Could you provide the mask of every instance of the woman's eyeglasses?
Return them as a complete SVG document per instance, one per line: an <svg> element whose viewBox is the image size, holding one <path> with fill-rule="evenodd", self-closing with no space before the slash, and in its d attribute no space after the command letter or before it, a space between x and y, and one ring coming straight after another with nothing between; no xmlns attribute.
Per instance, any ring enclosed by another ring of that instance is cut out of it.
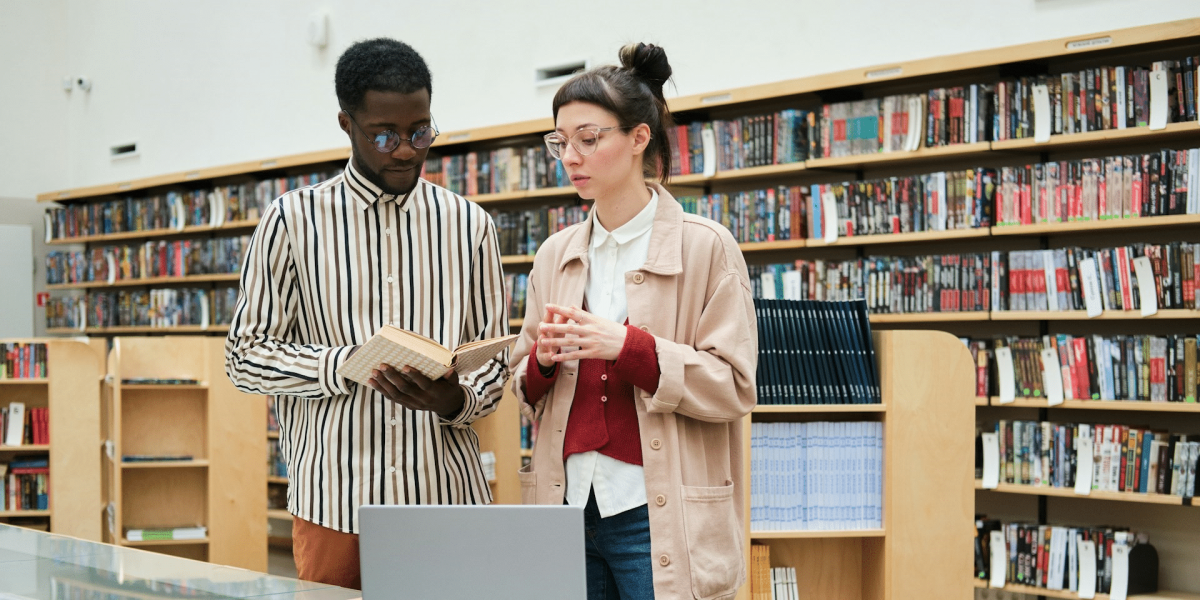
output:
<svg viewBox="0 0 1200 600"><path fill-rule="evenodd" d="M360 127L348 111L343 111L359 131L371 141L374 148L381 153L391 153L396 149L404 138L399 134L391 130L386 130L374 135L369 134ZM418 128L407 140L414 149L422 149L430 147L439 134L435 122L431 125L424 125Z"/></svg>
<svg viewBox="0 0 1200 600"><path fill-rule="evenodd" d="M633 127L614 126L612 127L582 129L568 137L556 132L549 133L544 136L546 146L551 156L560 161L569 143L581 156L588 156L595 153L601 133L609 131L630 129Z"/></svg>

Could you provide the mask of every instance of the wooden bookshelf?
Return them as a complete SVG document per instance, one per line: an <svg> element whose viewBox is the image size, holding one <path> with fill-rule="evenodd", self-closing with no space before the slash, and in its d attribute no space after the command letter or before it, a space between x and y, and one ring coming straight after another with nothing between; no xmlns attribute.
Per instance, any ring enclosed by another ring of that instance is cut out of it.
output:
<svg viewBox="0 0 1200 600"><path fill-rule="evenodd" d="M98 509L102 499L100 430L101 356L90 340L36 339L4 339L3 342L46 343L46 378L0 379L0 407L15 401L24 403L27 408L48 408L49 444L0 445L0 461L7 463L13 456L29 454L46 456L49 468L48 484L49 488L48 508L44 510L0 510L0 518L48 518L50 532L95 541L101 540L101 515Z"/></svg>
<svg viewBox="0 0 1200 600"><path fill-rule="evenodd" d="M1152 216L1092 221L1080 221L1057 223L1045 223L1026 225L994 226L990 228L990 235L1002 237L1015 236L1032 236L1073 234L1133 229L1172 228L1193 226L1200 223L1200 215L1168 215L1166 216Z"/></svg>
<svg viewBox="0 0 1200 600"><path fill-rule="evenodd" d="M152 326L124 326L102 327L87 327L83 329L63 328L48 328L48 333L55 334L76 335L81 334L97 336L107 336L145 334L186 334L207 333L226 334L229 328L229 324L212 324L206 327L199 325L187 325L156 327Z"/></svg>
<svg viewBox="0 0 1200 600"><path fill-rule="evenodd" d="M109 356L107 430L113 449L107 478L112 528L106 532L106 541L260 571L266 568L266 507L262 496L266 483L266 461L246 459L260 454L262 448L251 442L266 429L266 415L259 403L235 389L224 373L224 339L217 337L187 336L179 337L116 337ZM165 540L150 542L131 542L123 538L127 529L198 525L208 527L205 540ZM121 457L129 455L150 456L192 456L190 461L121 462ZM128 379L177 379L203 382L195 385L147 384L122 384Z"/></svg>
<svg viewBox="0 0 1200 600"><path fill-rule="evenodd" d="M1062 488L1047 486L1038 486L1018 484L1000 483L998 487L989 491L1040 496L1121 501L1126 502L1180 506L1193 506L1192 498L1166 494L1104 491L1092 490L1086 495L1076 494L1073 488ZM984 490L981 480L975 480L975 489Z"/></svg>
<svg viewBox="0 0 1200 600"><path fill-rule="evenodd" d="M873 235L839 236L835 241L827 243L822 239L806 239L806 248L837 246L861 246L889 244L938 242L952 240L987 238L990 234L990 228L972 228L941 231L934 231Z"/></svg>
<svg viewBox="0 0 1200 600"><path fill-rule="evenodd" d="M950 322L964 322L987 321L990 314L986 311L963 311L961 312L937 312L915 313L883 314L874 313L869 316L870 322L874 324L899 323L927 323Z"/></svg>
<svg viewBox="0 0 1200 600"><path fill-rule="evenodd" d="M989 397L975 397L975 406L989 406Z"/></svg>
<svg viewBox="0 0 1200 600"><path fill-rule="evenodd" d="M1046 398L1016 398L1010 403L1000 403L999 397L990 397L990 406L1001 407L1028 408L1063 409L1104 410L1152 412L1200 413L1200 404L1194 403L1172 402L1159 402L1116 400L1065 400L1060 404L1051 406Z"/></svg>
<svg viewBox="0 0 1200 600"><path fill-rule="evenodd" d="M867 167L895 164L923 162L941 160L952 158L982 158L992 150L990 141L937 147L924 147L915 151L901 152L885 152L836 157L810 159L805 163L808 169L817 169L860 170Z"/></svg>
<svg viewBox="0 0 1200 600"><path fill-rule="evenodd" d="M998 151L1021 150L1031 150L1040 151L1048 149L1060 150L1065 148L1078 146L1097 147L1122 144L1139 143L1144 141L1165 142L1175 139L1194 139L1200 131L1200 122L1168 123L1163 130L1153 130L1143 127L1092 131L1080 133L1052 135L1047 142L1040 143L1031 138L1016 139L991 142L991 149Z"/></svg>
<svg viewBox="0 0 1200 600"><path fill-rule="evenodd" d="M191 236L202 234L228 232L255 228L258 223L257 219L232 221L218 226L204 225L186 226L182 228L170 228L134 231L95 235L58 238L50 240L47 245L91 244L123 241L156 239L181 236Z"/></svg>
<svg viewBox="0 0 1200 600"><path fill-rule="evenodd" d="M285 520L290 521L295 517L286 509L267 509L267 515L269 519Z"/></svg>
<svg viewBox="0 0 1200 600"><path fill-rule="evenodd" d="M1144 316L1138 311L1121 311L1107 310L1097 317L1088 317L1086 311L991 311L991 320L996 321L1069 321L1102 320L1108 321L1153 320L1194 319L1200 318L1200 311L1185 309L1159 309L1155 315Z"/></svg>
<svg viewBox="0 0 1200 600"><path fill-rule="evenodd" d="M281 484L285 485L289 483L288 477L284 476L278 476L272 475L267 477L267 482L271 484Z"/></svg>
<svg viewBox="0 0 1200 600"><path fill-rule="evenodd" d="M532 265L534 261L535 256L531 255L526 256L522 255L508 255L501 258L501 263L505 265Z"/></svg>

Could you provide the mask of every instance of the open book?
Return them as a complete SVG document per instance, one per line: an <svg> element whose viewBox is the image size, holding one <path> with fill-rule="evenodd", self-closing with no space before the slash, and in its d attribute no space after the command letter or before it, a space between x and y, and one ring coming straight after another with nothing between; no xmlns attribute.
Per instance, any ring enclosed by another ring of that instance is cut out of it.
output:
<svg viewBox="0 0 1200 600"><path fill-rule="evenodd" d="M419 334L390 325L385 326L356 351L337 371L343 377L366 385L372 371L384 363L399 369L409 365L431 379L442 378L451 368L461 376L475 371L510 345L518 336L514 334L466 343L452 351L433 340Z"/></svg>

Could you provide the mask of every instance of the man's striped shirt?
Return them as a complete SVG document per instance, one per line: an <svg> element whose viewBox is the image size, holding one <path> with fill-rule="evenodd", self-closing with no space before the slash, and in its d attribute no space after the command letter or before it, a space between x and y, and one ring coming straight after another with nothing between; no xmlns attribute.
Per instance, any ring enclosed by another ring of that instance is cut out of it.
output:
<svg viewBox="0 0 1200 600"><path fill-rule="evenodd" d="M416 332L450 347L508 333L504 285L496 232L484 209L422 178L407 196L386 195L349 165L342 173L320 184L291 191L273 201L265 211L245 255L238 300L226 345L226 371L236 387L248 393L274 395L280 430L280 449L289 469L288 510L302 519L343 532L358 533L357 508L364 504L480 504L492 501L479 456L478 439L469 423L495 410L506 378L507 351L474 373L458 374L467 394L462 413L448 422L432 412L410 410L334 373L351 351L387 323Z"/></svg>

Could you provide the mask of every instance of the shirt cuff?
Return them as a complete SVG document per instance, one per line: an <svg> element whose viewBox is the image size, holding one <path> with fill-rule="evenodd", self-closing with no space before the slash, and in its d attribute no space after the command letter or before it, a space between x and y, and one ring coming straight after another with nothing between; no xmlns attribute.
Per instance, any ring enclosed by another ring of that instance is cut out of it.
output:
<svg viewBox="0 0 1200 600"><path fill-rule="evenodd" d="M466 385L459 384L464 394L464 399L462 408L456 415L449 419L438 415L442 425L461 428L468 426L473 420L473 416L476 415L481 404L474 390Z"/></svg>
<svg viewBox="0 0 1200 600"><path fill-rule="evenodd" d="M319 356L318 361L320 384L326 396L346 395L350 393L353 382L337 373L337 369L343 365L351 353L357 346L343 346L325 349Z"/></svg>
<svg viewBox="0 0 1200 600"><path fill-rule="evenodd" d="M536 358L536 354L531 352L528 358L528 363L526 371L525 392L525 401L531 405L536 404L552 386L556 380L558 373L558 362L553 365L549 377L543 374L541 365Z"/></svg>
<svg viewBox="0 0 1200 600"><path fill-rule="evenodd" d="M613 366L614 373L626 382L651 394L656 392L659 384L660 372L656 350L656 340L651 334L631 325L626 325L627 333L625 342Z"/></svg>

